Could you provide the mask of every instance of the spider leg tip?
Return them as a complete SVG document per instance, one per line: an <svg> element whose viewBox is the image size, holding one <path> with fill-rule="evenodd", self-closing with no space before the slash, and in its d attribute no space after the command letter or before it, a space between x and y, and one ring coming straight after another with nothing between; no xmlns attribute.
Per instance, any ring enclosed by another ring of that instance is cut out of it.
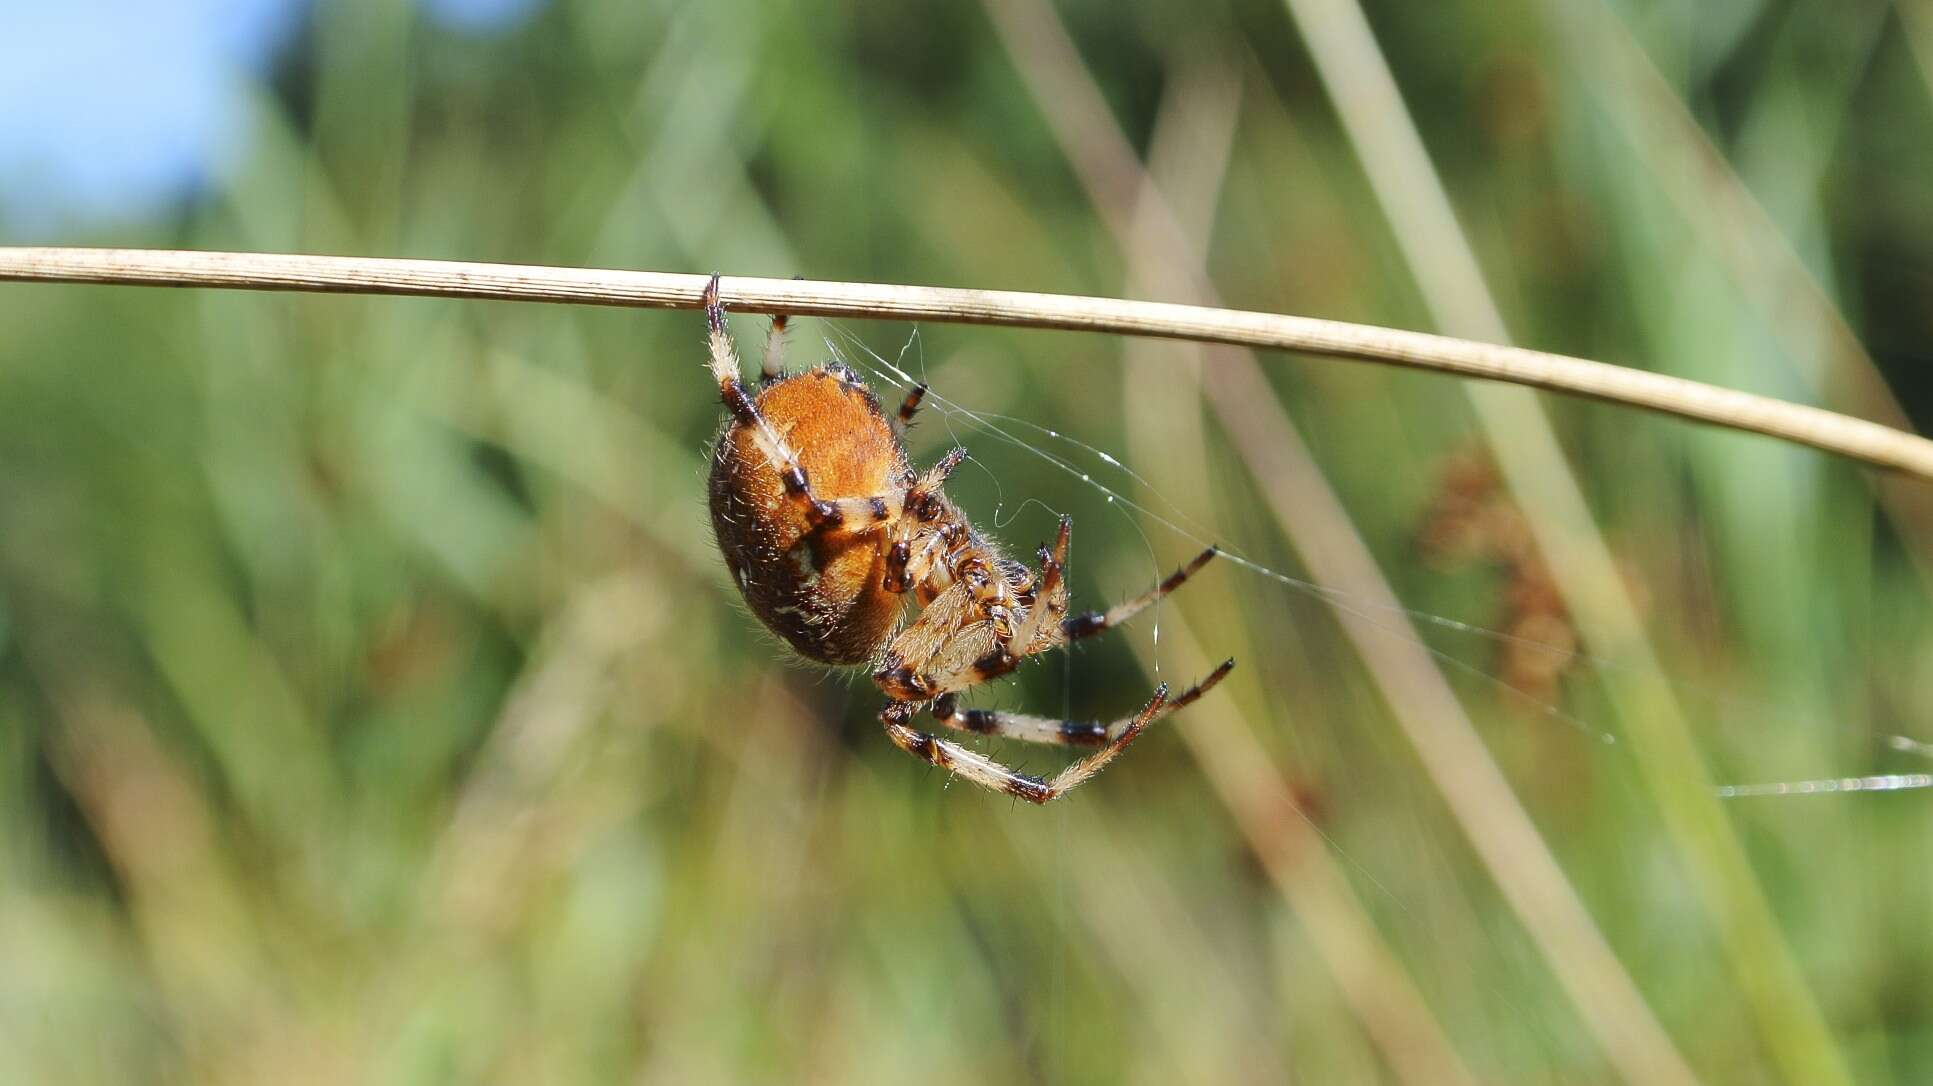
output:
<svg viewBox="0 0 1933 1086"><path fill-rule="evenodd" d="M720 275L714 271L701 294L701 303L706 313L708 327L715 335L724 333L723 311L719 297Z"/></svg>

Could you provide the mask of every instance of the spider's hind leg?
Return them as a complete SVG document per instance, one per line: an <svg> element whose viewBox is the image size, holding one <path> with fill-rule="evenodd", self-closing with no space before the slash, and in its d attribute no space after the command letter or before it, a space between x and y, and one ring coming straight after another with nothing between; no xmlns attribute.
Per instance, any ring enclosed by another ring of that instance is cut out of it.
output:
<svg viewBox="0 0 1933 1086"><path fill-rule="evenodd" d="M736 423L746 427L760 451L779 478L788 500L801 504L813 525L830 525L850 531L865 531L891 520L899 514L897 499L884 495L868 498L819 499L812 491L809 478L789 445L761 414L741 378L741 364L725 323L723 307L719 299L719 276L713 274L704 291L703 301L708 323L709 367L723 402ZM777 350L768 343L766 367L777 365ZM775 339L782 336L783 317L774 320Z"/></svg>

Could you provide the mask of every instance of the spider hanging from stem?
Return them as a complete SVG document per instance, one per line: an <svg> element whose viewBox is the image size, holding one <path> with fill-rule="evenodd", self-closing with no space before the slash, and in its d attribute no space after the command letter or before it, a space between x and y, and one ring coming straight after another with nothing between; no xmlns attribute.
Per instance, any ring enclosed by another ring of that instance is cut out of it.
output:
<svg viewBox="0 0 1933 1086"><path fill-rule="evenodd" d="M745 386L713 275L704 292L711 370L729 417L716 443L709 483L710 510L720 552L753 614L804 658L835 666L870 665L873 680L889 699L879 716L891 741L902 750L989 789L1042 805L1096 775L1153 721L1196 700L1228 674L1232 659L1172 698L1162 683L1138 713L1108 725L957 706L959 692L1012 671L1028 656L1112 629L1180 586L1218 553L1211 546L1146 593L1106 610L1069 616L1064 570L1072 519L1063 515L1054 545L1039 547L1037 571L1003 555L944 493L943 484L968 453L955 447L924 473L911 468L901 439L927 388L915 384L890 420L860 377L837 361L791 375L782 370L785 316L774 317L756 394ZM1022 774L976 751L910 726L922 708L948 729L1093 750L1049 779ZM901 625L908 592L921 608L912 622Z"/></svg>

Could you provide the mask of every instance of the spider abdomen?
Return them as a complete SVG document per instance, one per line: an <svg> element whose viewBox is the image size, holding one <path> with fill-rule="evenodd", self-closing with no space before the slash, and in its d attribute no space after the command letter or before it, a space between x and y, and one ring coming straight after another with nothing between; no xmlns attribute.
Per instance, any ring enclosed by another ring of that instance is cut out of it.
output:
<svg viewBox="0 0 1933 1086"><path fill-rule="evenodd" d="M886 590L877 539L834 523L814 523L807 507L789 498L785 481L762 450L751 424L734 419L717 439L709 485L710 508L717 541L730 572L752 612L803 657L831 665L868 663L891 634L901 612L903 597ZM798 464L817 499L866 498L892 491L907 469L902 447L872 393L842 368L821 368L778 380L754 397L756 412L796 454Z"/></svg>

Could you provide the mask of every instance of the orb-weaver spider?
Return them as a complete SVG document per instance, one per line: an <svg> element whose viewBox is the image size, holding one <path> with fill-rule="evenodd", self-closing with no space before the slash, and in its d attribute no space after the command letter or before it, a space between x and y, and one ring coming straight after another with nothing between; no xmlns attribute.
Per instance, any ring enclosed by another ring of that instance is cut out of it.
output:
<svg viewBox="0 0 1933 1086"><path fill-rule="evenodd" d="M1106 611L1067 616L1068 592L1062 576L1072 519L1063 515L1054 546L1039 548L1037 572L1002 555L943 493L943 484L967 453L956 447L923 473L909 467L901 437L926 391L914 385L890 421L862 379L837 361L789 376L781 369L785 317L775 317L756 396L744 386L713 276L704 293L712 374L730 417L716 443L709 485L711 515L719 547L749 607L764 624L810 661L842 666L871 665L873 680L890 700L879 716L890 738L900 749L984 787L1039 804L1052 800L1095 775L1155 720L1196 700L1230 672L1232 659L1173 698L1162 683L1137 714L1109 725L957 707L958 692L1014 670L1026 656L1109 630L1174 590L1218 553L1212 546L1150 590ZM987 756L909 726L921 707L947 728L1055 745L1099 748L1046 780L1016 772ZM913 622L900 625L908 591L922 608Z"/></svg>

